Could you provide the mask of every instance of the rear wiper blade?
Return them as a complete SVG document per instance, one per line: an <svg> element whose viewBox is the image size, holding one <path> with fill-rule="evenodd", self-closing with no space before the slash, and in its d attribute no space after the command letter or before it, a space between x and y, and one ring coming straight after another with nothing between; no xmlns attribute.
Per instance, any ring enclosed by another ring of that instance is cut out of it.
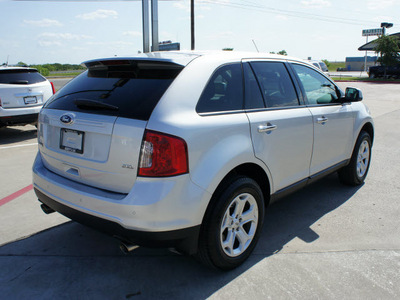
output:
<svg viewBox="0 0 400 300"><path fill-rule="evenodd" d="M115 110L115 111L119 110L119 107L109 104L94 100L88 99L77 99L74 101L75 105L83 109L96 109Z"/></svg>
<svg viewBox="0 0 400 300"><path fill-rule="evenodd" d="M28 81L26 80L15 80L17 81L8 82L11 84L28 84Z"/></svg>

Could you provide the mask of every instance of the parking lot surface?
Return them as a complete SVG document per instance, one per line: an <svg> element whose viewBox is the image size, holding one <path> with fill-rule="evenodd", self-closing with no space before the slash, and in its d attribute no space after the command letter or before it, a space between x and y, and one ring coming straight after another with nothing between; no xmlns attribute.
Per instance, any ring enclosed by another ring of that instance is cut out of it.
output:
<svg viewBox="0 0 400 300"><path fill-rule="evenodd" d="M125 256L118 250L118 241L73 222L58 214L44 215L31 187L31 167L37 150L35 126L0 128L0 163L2 177L0 183L0 299L232 299L400 299L400 180L400 84L340 83L340 87L353 86L362 89L365 103L369 106L375 121L375 137L370 171L364 185L360 187L349 187L341 185L334 174L284 199L268 208L262 234L259 243L249 260L236 270L225 272L210 270L190 258L172 253L166 249L151 249L141 248Z"/></svg>

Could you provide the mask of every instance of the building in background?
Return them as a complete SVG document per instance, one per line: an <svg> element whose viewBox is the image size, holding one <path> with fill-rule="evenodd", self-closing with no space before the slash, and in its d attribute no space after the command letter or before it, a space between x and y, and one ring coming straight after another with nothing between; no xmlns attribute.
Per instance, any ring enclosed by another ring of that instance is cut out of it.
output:
<svg viewBox="0 0 400 300"><path fill-rule="evenodd" d="M346 70L349 71L364 71L365 69L365 61L367 61L366 64L367 69L371 66L377 65L377 61L378 57L376 56L367 56L367 60L363 57L346 57Z"/></svg>

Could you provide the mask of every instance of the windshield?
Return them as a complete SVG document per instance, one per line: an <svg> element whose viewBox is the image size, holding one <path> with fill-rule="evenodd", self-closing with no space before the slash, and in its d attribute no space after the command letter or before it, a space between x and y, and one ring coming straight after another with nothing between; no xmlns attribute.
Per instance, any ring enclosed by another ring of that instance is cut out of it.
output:
<svg viewBox="0 0 400 300"><path fill-rule="evenodd" d="M97 66L88 70L77 77L54 95L45 106L45 108L100 114L144 120L148 120L154 108L171 83L181 71L183 67L174 64L141 62L137 63L132 62L128 65L117 65Z"/></svg>
<svg viewBox="0 0 400 300"><path fill-rule="evenodd" d="M39 74L37 70L33 69L11 69L7 70L0 70L0 84L32 84L46 81L46 80L43 76Z"/></svg>

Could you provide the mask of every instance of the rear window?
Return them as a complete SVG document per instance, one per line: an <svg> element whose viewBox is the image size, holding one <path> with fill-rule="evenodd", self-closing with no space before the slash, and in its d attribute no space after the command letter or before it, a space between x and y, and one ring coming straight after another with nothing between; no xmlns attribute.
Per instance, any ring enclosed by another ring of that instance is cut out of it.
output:
<svg viewBox="0 0 400 300"><path fill-rule="evenodd" d="M22 69L11 69L9 70L0 70L0 84L33 84L46 81L46 78L39 74L37 70L33 69L32 70Z"/></svg>
<svg viewBox="0 0 400 300"><path fill-rule="evenodd" d="M183 68L182 66L169 63L140 61L136 62L132 61L124 62L120 65L112 65L112 61L108 61L106 65L95 65L77 77L55 94L45 106L47 108L115 116L143 120L148 120L153 110L162 96L173 81Z"/></svg>

